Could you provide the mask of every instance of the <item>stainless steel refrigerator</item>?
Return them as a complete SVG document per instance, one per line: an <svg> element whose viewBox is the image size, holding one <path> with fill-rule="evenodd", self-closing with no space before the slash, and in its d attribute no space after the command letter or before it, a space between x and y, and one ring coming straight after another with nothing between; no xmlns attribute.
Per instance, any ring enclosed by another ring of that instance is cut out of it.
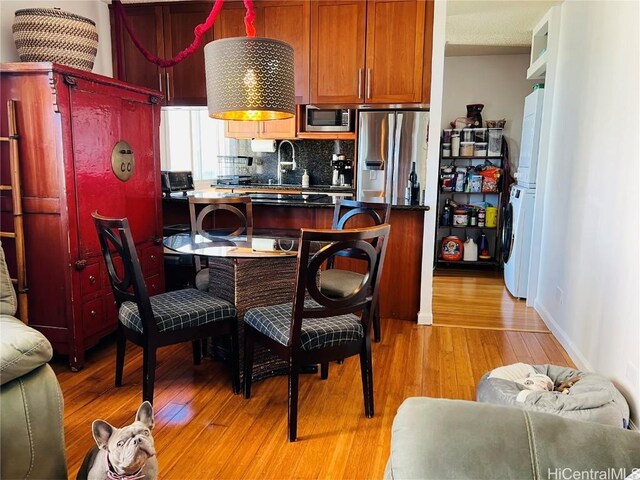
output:
<svg viewBox="0 0 640 480"><path fill-rule="evenodd" d="M357 181L357 198L362 201L374 201L381 198L393 205L405 204L405 191L412 166L412 162L416 162L416 169L419 179L424 179L424 170L426 162L427 139L429 112L422 110L366 110L359 113Z"/></svg>

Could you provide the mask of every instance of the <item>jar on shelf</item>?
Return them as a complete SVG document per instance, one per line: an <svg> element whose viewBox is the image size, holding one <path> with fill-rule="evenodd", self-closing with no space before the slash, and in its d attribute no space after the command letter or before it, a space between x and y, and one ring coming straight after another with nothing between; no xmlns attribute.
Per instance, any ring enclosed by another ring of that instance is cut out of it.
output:
<svg viewBox="0 0 640 480"><path fill-rule="evenodd" d="M474 156L487 156L487 149L488 143L486 142L476 142L474 145Z"/></svg>
<svg viewBox="0 0 640 480"><path fill-rule="evenodd" d="M469 218L467 209L455 209L453 215L453 226L460 227L464 227L468 225Z"/></svg>
<svg viewBox="0 0 640 480"><path fill-rule="evenodd" d="M460 152L460 156L464 156L471 157L474 155L474 142L461 142Z"/></svg>

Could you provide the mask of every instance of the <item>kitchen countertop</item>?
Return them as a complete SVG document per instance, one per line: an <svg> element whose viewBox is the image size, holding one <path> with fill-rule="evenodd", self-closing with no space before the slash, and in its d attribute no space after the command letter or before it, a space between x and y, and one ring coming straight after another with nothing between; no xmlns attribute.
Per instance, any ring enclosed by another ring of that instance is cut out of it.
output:
<svg viewBox="0 0 640 480"><path fill-rule="evenodd" d="M315 191L305 188L304 191L311 193L302 195L298 194L257 193L252 199L254 205L261 205L283 207L300 207L317 208L328 207L333 208L338 198L353 200L353 195L331 195L332 191L323 190ZM234 193L215 193L215 191L209 191L204 190L189 192L189 196L223 198L238 195ZM391 209L428 211L431 207L422 205L392 205ZM188 203L188 196L173 194L171 197L163 197L164 202ZM301 190L301 187L293 186L292 190ZM246 186L249 191L252 186ZM234 185L234 190L238 188Z"/></svg>
<svg viewBox="0 0 640 480"><path fill-rule="evenodd" d="M304 187L298 184L265 184L253 183L246 185L231 185L217 184L211 185L211 188L216 189L230 189L234 191L274 190L287 190L311 192L338 193L353 193L352 187L348 186L316 185Z"/></svg>

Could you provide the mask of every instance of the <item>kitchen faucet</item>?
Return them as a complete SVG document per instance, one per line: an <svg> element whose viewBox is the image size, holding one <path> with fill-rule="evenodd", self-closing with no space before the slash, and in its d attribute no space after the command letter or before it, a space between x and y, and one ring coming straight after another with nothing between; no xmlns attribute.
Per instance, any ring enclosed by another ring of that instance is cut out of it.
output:
<svg viewBox="0 0 640 480"><path fill-rule="evenodd" d="M291 141L287 140L282 140L278 146L277 155L277 166L278 184L282 184L282 174L286 171L283 166L291 165L291 170L294 171L296 170L295 149L294 145ZM281 161L281 147L286 143L291 146L292 154L292 161Z"/></svg>

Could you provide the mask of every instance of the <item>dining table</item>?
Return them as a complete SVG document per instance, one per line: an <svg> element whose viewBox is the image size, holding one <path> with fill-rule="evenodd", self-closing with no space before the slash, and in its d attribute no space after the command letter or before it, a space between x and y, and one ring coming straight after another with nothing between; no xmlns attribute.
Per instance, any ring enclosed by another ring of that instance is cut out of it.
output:
<svg viewBox="0 0 640 480"><path fill-rule="evenodd" d="M249 309L253 308L292 302L295 288L298 240L300 236L300 229L254 229L250 235L231 236L217 231L200 234L193 232L182 232L165 237L163 242L165 247L173 253L199 256L206 259L209 269L209 292L217 297L233 303L237 310L240 351L240 372L242 378L244 361L244 316ZM260 380L270 376L288 373L288 364L259 345L255 345L254 352L253 381ZM215 348L217 354L225 355L225 347L218 342ZM310 373L317 371L317 366L308 366L303 370Z"/></svg>

